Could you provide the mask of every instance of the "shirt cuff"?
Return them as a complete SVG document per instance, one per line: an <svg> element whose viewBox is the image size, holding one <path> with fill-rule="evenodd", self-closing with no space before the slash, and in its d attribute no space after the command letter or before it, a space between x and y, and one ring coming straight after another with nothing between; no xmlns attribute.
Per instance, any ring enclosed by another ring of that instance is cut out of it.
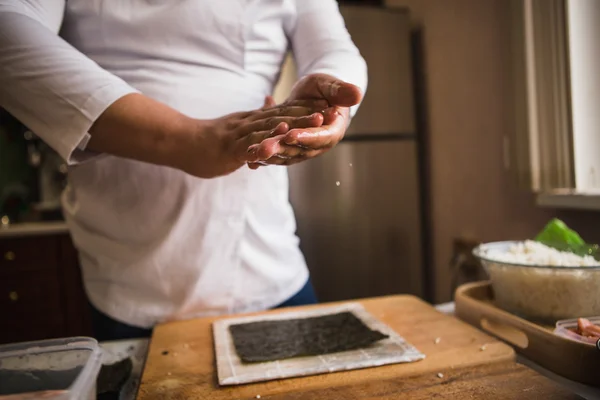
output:
<svg viewBox="0 0 600 400"><path fill-rule="evenodd" d="M118 81L102 87L96 90L84 103L72 122L71 127L68 131L63 133L62 138L58 144L56 150L66 161L70 166L89 161L97 158L103 154L87 149L87 146L91 137L89 130L93 124L106 109L116 101L126 95L140 92L135 89L124 82Z"/></svg>

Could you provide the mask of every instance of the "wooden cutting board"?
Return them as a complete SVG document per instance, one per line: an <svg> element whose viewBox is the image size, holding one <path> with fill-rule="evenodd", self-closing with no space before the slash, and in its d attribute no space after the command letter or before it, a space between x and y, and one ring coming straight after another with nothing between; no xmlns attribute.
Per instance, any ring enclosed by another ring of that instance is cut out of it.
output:
<svg viewBox="0 0 600 400"><path fill-rule="evenodd" d="M484 400L529 400L533 399L556 400L584 400L583 398L571 392L530 369L511 361L478 366L474 366L457 369L453 369L442 378L427 374L401 379L390 379L379 381L355 383L349 382L342 386L289 393L261 396L261 400L314 400L318 399L337 400L360 399L379 400L396 399L427 400L438 398L449 400L477 399Z"/></svg>
<svg viewBox="0 0 600 400"><path fill-rule="evenodd" d="M511 347L455 318L440 313L428 304L412 296L403 295L375 298L358 301L372 314L388 325L427 356L424 360L407 364L399 364L374 368L275 381L232 387L218 387L211 324L218 318L207 318L169 323L157 326L153 334L138 396L141 400L166 399L231 399L256 398L257 394L264 396L309 392L359 385L376 388L376 382L392 381L397 378L404 378L425 375L437 382L439 373L448 376L455 370L480 365L514 360L515 354ZM285 310L274 310L267 313L277 313ZM318 305L303 308L323 307Z"/></svg>

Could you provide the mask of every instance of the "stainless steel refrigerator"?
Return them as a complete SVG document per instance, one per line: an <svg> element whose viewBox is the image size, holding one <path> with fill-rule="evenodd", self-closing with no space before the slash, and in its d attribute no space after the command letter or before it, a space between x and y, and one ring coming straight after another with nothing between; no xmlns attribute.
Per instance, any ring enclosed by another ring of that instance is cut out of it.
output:
<svg viewBox="0 0 600 400"><path fill-rule="evenodd" d="M334 149L319 158L290 167L290 198L296 214L299 236L318 296L321 301L329 301L401 293L423 296L422 229L418 154L413 93L409 14L407 10L357 6L340 6L348 30L367 62L369 70L369 85L366 96L343 141ZM275 94L276 99L283 100L295 78L294 60L288 59Z"/></svg>

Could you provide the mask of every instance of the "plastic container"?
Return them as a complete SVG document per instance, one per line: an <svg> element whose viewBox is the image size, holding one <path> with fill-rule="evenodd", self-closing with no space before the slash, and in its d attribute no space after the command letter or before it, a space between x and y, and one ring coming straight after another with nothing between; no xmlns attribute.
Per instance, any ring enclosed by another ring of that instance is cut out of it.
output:
<svg viewBox="0 0 600 400"><path fill-rule="evenodd" d="M75 337L64 339L55 339L42 341L13 344L0 346L0 400L16 400L40 398L55 400L96 400L96 380L101 366L102 352L96 340L89 338Z"/></svg>
<svg viewBox="0 0 600 400"><path fill-rule="evenodd" d="M494 293L495 303L498 307L521 317L553 326L557 320L569 319L593 315L600 315L600 266L569 267L515 264L496 261L487 257L488 250L506 251L517 242L509 241L483 244L474 249L473 254L479 259L489 275Z"/></svg>
<svg viewBox="0 0 600 400"><path fill-rule="evenodd" d="M589 337L583 336L577 333L576 330L578 326L578 322L577 319L570 319L566 320L557 321L555 329L554 334L577 342L591 345L597 347L600 351L600 339ZM596 317L587 318L590 322L596 325L600 325L600 316Z"/></svg>

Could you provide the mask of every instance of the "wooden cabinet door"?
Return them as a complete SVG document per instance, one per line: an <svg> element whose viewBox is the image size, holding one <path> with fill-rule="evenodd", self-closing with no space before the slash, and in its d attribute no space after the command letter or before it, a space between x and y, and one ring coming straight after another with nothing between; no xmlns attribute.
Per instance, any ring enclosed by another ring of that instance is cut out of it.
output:
<svg viewBox="0 0 600 400"><path fill-rule="evenodd" d="M0 330L0 343L9 343L60 337L64 336L65 330L65 322L63 310L59 278L56 271L48 270L30 272L20 272L0 277L0 314L3 321Z"/></svg>
<svg viewBox="0 0 600 400"><path fill-rule="evenodd" d="M69 236L65 234L0 239L0 317L3 321L0 325L0 343L9 343L72 336L91 336L89 308L83 288L77 253Z"/></svg>
<svg viewBox="0 0 600 400"><path fill-rule="evenodd" d="M64 310L66 318L66 334L69 336L92 336L90 314L90 307L84 290L78 258L78 254L69 235L60 236L59 263L58 269L61 276L64 298Z"/></svg>

